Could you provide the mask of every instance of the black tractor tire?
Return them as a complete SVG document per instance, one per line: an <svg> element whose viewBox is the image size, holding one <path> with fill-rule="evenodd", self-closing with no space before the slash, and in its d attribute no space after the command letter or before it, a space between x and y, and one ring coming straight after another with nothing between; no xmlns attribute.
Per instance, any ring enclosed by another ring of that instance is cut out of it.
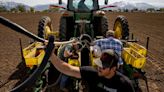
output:
<svg viewBox="0 0 164 92"><path fill-rule="evenodd" d="M121 15L117 17L115 21L113 29L115 32L115 37L119 39L128 40L129 38L129 27L128 22L126 18L123 16Z"/></svg>
<svg viewBox="0 0 164 92"><path fill-rule="evenodd" d="M66 18L65 17L61 17L60 19L59 32L59 40L61 41L65 41L66 39L66 30L67 32L66 28L67 30Z"/></svg>
<svg viewBox="0 0 164 92"><path fill-rule="evenodd" d="M106 35L107 30L108 32L108 25L109 27L108 22L108 20L106 16L97 16L93 18L95 19L93 21L94 35L97 36L101 36L105 37Z"/></svg>
<svg viewBox="0 0 164 92"><path fill-rule="evenodd" d="M47 34L46 27L49 27L50 31L54 30L52 28L52 23L50 17L46 16L43 16L40 20L38 26L38 36L45 39L48 39L47 35L46 37Z"/></svg>
<svg viewBox="0 0 164 92"><path fill-rule="evenodd" d="M102 34L105 38L106 34L107 30L108 32L108 25L109 27L108 22L109 21L106 16L103 16L101 20L101 26Z"/></svg>
<svg viewBox="0 0 164 92"><path fill-rule="evenodd" d="M60 41L64 41L69 40L72 36L73 38L74 32L74 24L73 17L66 17L62 16L60 19L59 32L59 39Z"/></svg>

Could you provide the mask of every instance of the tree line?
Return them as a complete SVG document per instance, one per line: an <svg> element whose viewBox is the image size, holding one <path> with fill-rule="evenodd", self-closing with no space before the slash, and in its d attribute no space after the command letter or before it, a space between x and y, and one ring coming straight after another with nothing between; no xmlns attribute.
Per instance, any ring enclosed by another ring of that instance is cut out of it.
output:
<svg viewBox="0 0 164 92"><path fill-rule="evenodd" d="M8 9L4 6L0 6L0 12L10 12L14 13L23 12L52 12L57 11L60 9L58 8L51 8L41 11L36 11L35 8L31 7L27 10L25 6L23 5L16 5L18 6Z"/></svg>
<svg viewBox="0 0 164 92"><path fill-rule="evenodd" d="M29 10L28 11L24 5L16 5L18 6L8 9L4 6L0 6L0 12L34 12L36 10L32 7L31 6Z"/></svg>

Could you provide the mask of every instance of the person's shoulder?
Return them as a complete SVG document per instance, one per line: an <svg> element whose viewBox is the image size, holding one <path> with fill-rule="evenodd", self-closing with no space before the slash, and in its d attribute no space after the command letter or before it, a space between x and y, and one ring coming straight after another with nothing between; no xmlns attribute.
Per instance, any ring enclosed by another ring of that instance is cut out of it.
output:
<svg viewBox="0 0 164 92"><path fill-rule="evenodd" d="M121 82L124 83L129 83L127 84L131 83L130 79L128 77L117 71L116 74L118 76L119 76Z"/></svg>
<svg viewBox="0 0 164 92"><path fill-rule="evenodd" d="M103 38L96 40L97 41L102 41L106 39L107 38Z"/></svg>
<svg viewBox="0 0 164 92"><path fill-rule="evenodd" d="M122 92L135 92L134 89L134 87L131 80L127 77L121 73L119 72L117 72L117 76L118 75L120 79L120 84L121 82L120 86L121 84L124 91Z"/></svg>
<svg viewBox="0 0 164 92"><path fill-rule="evenodd" d="M106 38L101 38L103 39L99 39L98 41L103 42L104 41L108 41L110 39Z"/></svg>
<svg viewBox="0 0 164 92"><path fill-rule="evenodd" d="M122 44L122 42L118 39L114 38L113 41L114 39L117 43Z"/></svg>

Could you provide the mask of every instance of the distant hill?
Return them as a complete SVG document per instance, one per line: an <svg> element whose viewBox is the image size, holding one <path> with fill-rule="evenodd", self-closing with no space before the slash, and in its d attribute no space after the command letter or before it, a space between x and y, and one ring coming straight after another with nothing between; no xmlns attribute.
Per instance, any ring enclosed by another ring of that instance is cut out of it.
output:
<svg viewBox="0 0 164 92"><path fill-rule="evenodd" d="M149 8L153 8L156 9L158 8L154 6L146 3L136 3L135 6L136 7L141 10L145 10Z"/></svg>
<svg viewBox="0 0 164 92"><path fill-rule="evenodd" d="M1 7L1 5L4 6L9 10L12 8L14 8L19 5L24 5L27 11L28 10L30 9L30 6L20 3L12 2L1 2L0 5ZM34 9L38 11L48 10L46 9L48 9L50 4L46 4L44 5L39 5L33 6ZM60 6L66 6L66 4L64 3ZM53 5L57 5L59 4L55 4Z"/></svg>
<svg viewBox="0 0 164 92"><path fill-rule="evenodd" d="M125 1L121 1L119 2L111 3L111 5L113 5L118 6L114 9L126 9L131 10L135 8L137 8L139 10L145 10L149 8L151 8L158 9L159 7L158 8L152 5L145 3L130 3ZM20 3L12 2L3 2L1 1L0 5L5 6L8 10L15 7L19 5L23 5L27 8L25 9L28 10L30 9L30 6ZM42 11L48 9L50 4L47 4L43 5L37 5L33 7L34 9L38 11ZM60 6L66 6L66 4L64 3ZM57 5L59 4L54 4ZM111 9L110 7L109 9ZM108 10L107 8L106 10Z"/></svg>
<svg viewBox="0 0 164 92"><path fill-rule="evenodd" d="M149 8L153 8L156 9L158 8L154 6L146 3L131 3L123 1L118 2L112 3L112 5L116 5L118 7L116 8L124 9L133 10L131 9L138 8L140 10L145 10Z"/></svg>
<svg viewBox="0 0 164 92"><path fill-rule="evenodd" d="M27 11L28 10L30 9L30 6L20 3L12 2L1 2L0 5L4 6L9 10L12 8L14 8L18 6L19 5L24 5Z"/></svg>
<svg viewBox="0 0 164 92"><path fill-rule="evenodd" d="M47 5L38 5L34 6L34 9L38 11L39 11L47 10L48 9L50 4L45 4Z"/></svg>

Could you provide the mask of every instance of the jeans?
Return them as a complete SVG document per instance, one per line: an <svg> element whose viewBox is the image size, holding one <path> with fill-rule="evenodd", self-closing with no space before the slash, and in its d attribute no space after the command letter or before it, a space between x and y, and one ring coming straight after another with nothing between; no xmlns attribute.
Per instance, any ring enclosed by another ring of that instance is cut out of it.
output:
<svg viewBox="0 0 164 92"><path fill-rule="evenodd" d="M62 89L66 87L66 83L67 83L69 77L66 75L62 74L60 81L60 88Z"/></svg>

